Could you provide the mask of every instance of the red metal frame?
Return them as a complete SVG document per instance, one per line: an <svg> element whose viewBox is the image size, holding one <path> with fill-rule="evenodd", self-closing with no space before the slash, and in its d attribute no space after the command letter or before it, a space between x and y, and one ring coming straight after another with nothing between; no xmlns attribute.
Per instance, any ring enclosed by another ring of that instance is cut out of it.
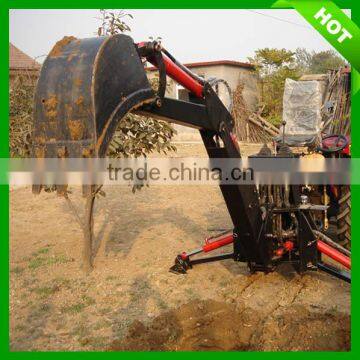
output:
<svg viewBox="0 0 360 360"><path fill-rule="evenodd" d="M185 261L189 256L197 254L202 252L206 253L227 245L233 243L233 234L229 234L224 236L213 241L205 240L205 244L200 248L190 253L185 252L180 255ZM318 251L326 255L347 268L351 270L351 258L343 254L337 250L320 240L317 240L317 247ZM294 247L293 241L288 241L284 243L284 247L278 250L282 251L278 253L279 256L283 255L287 252L292 251Z"/></svg>
<svg viewBox="0 0 360 360"><path fill-rule="evenodd" d="M351 269L351 258L348 257L320 240L318 240L317 243L317 247L320 252L328 256L337 262L349 269Z"/></svg>
<svg viewBox="0 0 360 360"><path fill-rule="evenodd" d="M163 53L163 60L165 65L166 73L167 75L188 90L192 93L199 98L203 98L203 86L194 79L175 64Z"/></svg>

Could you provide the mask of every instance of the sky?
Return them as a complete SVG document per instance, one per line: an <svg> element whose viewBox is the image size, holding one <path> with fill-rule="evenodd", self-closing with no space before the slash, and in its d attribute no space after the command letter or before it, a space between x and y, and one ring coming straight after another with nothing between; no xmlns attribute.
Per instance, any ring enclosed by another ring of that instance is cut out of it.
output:
<svg viewBox="0 0 360 360"><path fill-rule="evenodd" d="M228 60L247 61L248 57L253 56L256 49L266 47L285 48L291 50L301 47L316 51L327 50L333 48L294 10L149 10L131 10L124 10L133 15L133 19L128 18L127 22L131 28L131 35L135 41L146 41L151 36L155 38L161 36L164 47L182 62L190 62L220 60ZM97 30L101 23L99 19L99 10L10 10L10 42L41 63L54 44L64 36L72 35L78 38L83 38L96 36Z"/></svg>

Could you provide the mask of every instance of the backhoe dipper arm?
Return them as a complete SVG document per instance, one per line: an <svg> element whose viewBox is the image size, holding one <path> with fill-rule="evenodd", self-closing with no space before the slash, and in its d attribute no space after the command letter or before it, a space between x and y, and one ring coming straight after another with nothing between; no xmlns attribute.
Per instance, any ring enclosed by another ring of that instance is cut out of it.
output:
<svg viewBox="0 0 360 360"><path fill-rule="evenodd" d="M155 103L150 105L145 105L137 112L187 126L198 128L207 151L209 158L241 158L240 151L233 129L234 125L233 118L209 83L194 74L174 59L168 52L164 53L160 45L154 41L137 44L139 55L154 65L160 71L160 82L163 77L162 71L171 78L188 90L191 94L189 102L159 97ZM234 226L234 254L235 260L244 261L254 264L258 267L267 267L270 259L265 244L259 244L260 234L262 232L263 224L257 191L255 185L225 185L221 184L220 187ZM217 136L222 139L222 144L216 140ZM160 83L160 88L164 85Z"/></svg>

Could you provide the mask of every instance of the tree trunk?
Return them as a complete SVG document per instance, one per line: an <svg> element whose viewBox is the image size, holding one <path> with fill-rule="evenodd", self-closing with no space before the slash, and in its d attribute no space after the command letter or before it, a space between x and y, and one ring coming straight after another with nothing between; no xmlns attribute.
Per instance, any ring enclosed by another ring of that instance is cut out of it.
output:
<svg viewBox="0 0 360 360"><path fill-rule="evenodd" d="M85 213L83 231L83 244L82 263L82 267L85 272L88 273L93 269L93 257L92 253L93 245L93 241L94 237L93 228L94 221L93 220L93 211L95 198L95 194L91 192L86 196Z"/></svg>

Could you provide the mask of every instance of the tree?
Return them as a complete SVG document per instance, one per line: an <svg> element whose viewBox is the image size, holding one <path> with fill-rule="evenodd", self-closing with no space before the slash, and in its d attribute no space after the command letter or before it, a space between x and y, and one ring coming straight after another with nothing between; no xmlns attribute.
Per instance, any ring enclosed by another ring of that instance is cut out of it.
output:
<svg viewBox="0 0 360 360"><path fill-rule="evenodd" d="M343 58L342 58L333 50L328 50L312 54L309 70L310 73L325 73L332 69L337 69L346 65L346 63Z"/></svg>
<svg viewBox="0 0 360 360"><path fill-rule="evenodd" d="M108 156L117 157L134 157L145 156L154 151L166 153L177 149L171 143L171 139L176 132L171 124L147 117L129 114L119 123L108 150ZM35 82L24 76L20 76L14 82L10 90L9 98L10 102L10 156L23 157L31 156L31 142L33 127L33 101L35 90ZM93 221L93 212L95 197L104 194L100 186L91 186L86 199L84 218L79 217L79 213L70 200L68 191L64 195L83 231L84 241L82 261L82 266L86 272L91 271L96 253L94 246ZM133 17L123 11L111 12L105 10L100 10L100 16L101 25L96 33L100 36L108 36L131 31L124 19ZM156 78L150 81L155 90L159 84ZM57 189L53 187L45 187L45 191L53 191ZM134 185L133 191L140 189L142 185Z"/></svg>
<svg viewBox="0 0 360 360"><path fill-rule="evenodd" d="M119 123L108 149L107 155L113 157L134 157L145 156L154 151L166 153L168 151L175 151L176 147L169 142L175 133L174 128L168 123L154 119L129 113ZM82 227L84 240L83 244L82 263L82 268L87 272L91 272L98 247L95 246L95 239L93 230L94 220L94 204L96 196L103 193L100 186L91 185L87 189L87 194L85 206L85 213L83 221L77 216L78 221ZM124 18L133 16L122 11L116 12L112 12L105 10L100 10L102 23L97 32L99 36L111 36L117 34L131 31L130 27L125 23ZM158 80L155 78L149 81L156 92L158 84ZM72 210L76 213L76 210L70 201L68 194L64 194ZM133 186L133 192L143 187L137 184Z"/></svg>
<svg viewBox="0 0 360 360"><path fill-rule="evenodd" d="M293 65L295 60L294 53L285 49L267 48L262 48L264 49L259 49L255 51L255 58L249 58L249 61L254 64L257 68L261 76L266 76L272 74L280 68L285 67L289 68Z"/></svg>
<svg viewBox="0 0 360 360"><path fill-rule="evenodd" d="M330 70L334 70L346 65L345 60L341 57L333 50L329 50L317 52L310 52L303 48L298 48L295 52L295 57L297 66L301 73L318 74L326 73Z"/></svg>
<svg viewBox="0 0 360 360"><path fill-rule="evenodd" d="M116 157L145 156L154 151L165 153L169 151L175 151L176 147L171 144L171 139L176 132L172 125L166 122L130 113L123 119L119 123L109 147L108 156ZM120 33L131 32L130 28L124 20L126 17L133 18L133 16L123 11L114 12L105 10L100 10L101 18L101 25L98 29L99 36L108 36ZM158 79L154 78L149 81L155 91L158 86Z"/></svg>
<svg viewBox="0 0 360 360"><path fill-rule="evenodd" d="M262 89L262 98L261 102L264 107L263 114L271 123L278 125L281 120L283 91L286 78L298 79L299 73L295 59L295 53L286 49L264 48L255 51L255 57L249 59L250 62L254 63L261 79Z"/></svg>
<svg viewBox="0 0 360 360"><path fill-rule="evenodd" d="M299 72L302 74L310 72L311 65L312 61L312 53L307 50L304 48L297 48L295 51L295 61L297 65Z"/></svg>
<svg viewBox="0 0 360 360"><path fill-rule="evenodd" d="M276 125L280 124L282 116L282 103L285 80L289 78L296 80L303 74L325 73L329 70L338 68L345 65L345 61L334 51L330 50L318 52L310 52L304 48L299 48L294 52L285 49L267 48L255 50L255 56L249 59L250 62L254 63L261 79L262 91L261 102L264 107L263 114L269 121Z"/></svg>
<svg viewBox="0 0 360 360"><path fill-rule="evenodd" d="M132 14L126 13L122 10L117 12L112 12L102 9L101 8L100 13L101 17L99 18L102 22L101 26L98 29L98 36L107 36L114 35L118 33L130 32L132 30L127 23L123 19L127 17L133 18Z"/></svg>

